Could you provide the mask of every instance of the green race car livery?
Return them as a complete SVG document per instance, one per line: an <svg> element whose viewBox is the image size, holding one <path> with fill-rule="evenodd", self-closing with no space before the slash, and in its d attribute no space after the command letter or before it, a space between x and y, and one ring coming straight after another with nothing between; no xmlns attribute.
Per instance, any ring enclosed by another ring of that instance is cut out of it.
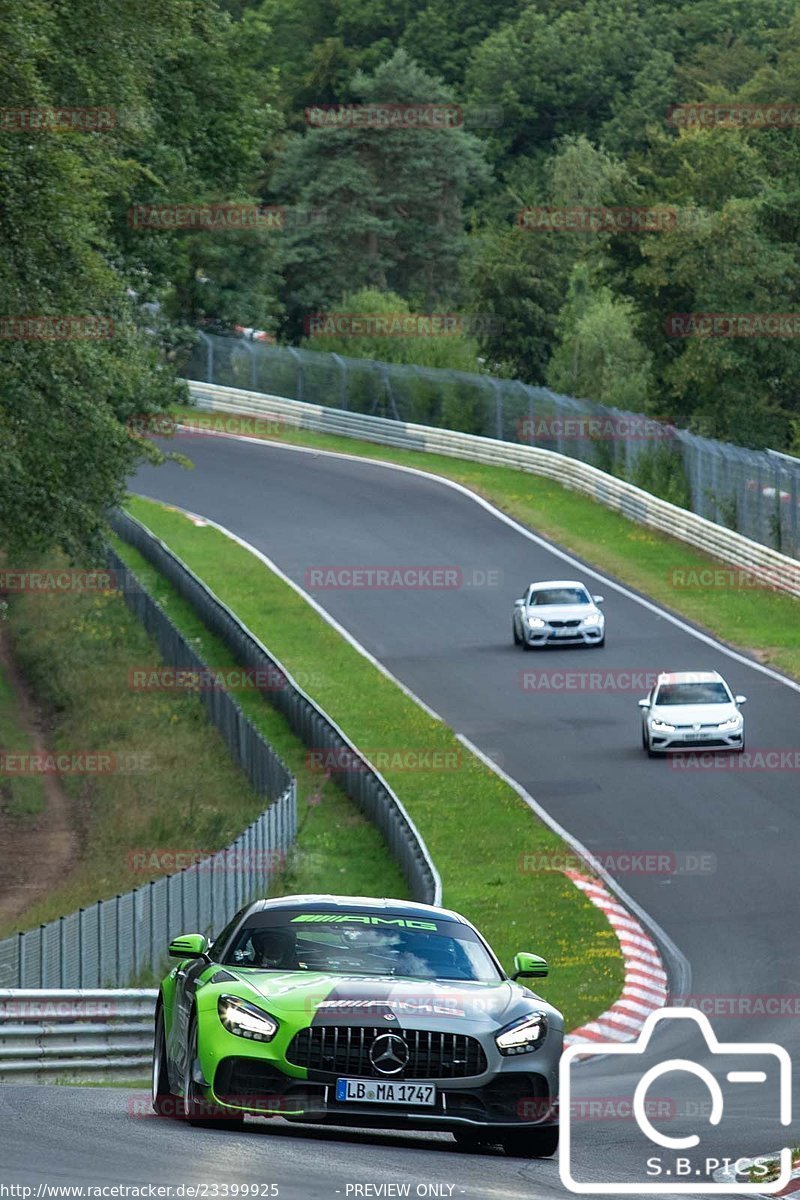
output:
<svg viewBox="0 0 800 1200"><path fill-rule="evenodd" d="M240 1124L246 1114L317 1123L370 1127L450 1130L461 1144L500 1142L512 1155L552 1155L558 1145L557 1080L564 1031L561 1014L516 979L547 975L545 961L532 954L517 954L513 979L508 977L478 930L455 912L405 901L325 896L294 896L246 905L211 944L200 934L185 935L172 941L169 953L180 961L161 984L156 1010L152 1102L157 1113L178 1115L191 1123Z"/></svg>

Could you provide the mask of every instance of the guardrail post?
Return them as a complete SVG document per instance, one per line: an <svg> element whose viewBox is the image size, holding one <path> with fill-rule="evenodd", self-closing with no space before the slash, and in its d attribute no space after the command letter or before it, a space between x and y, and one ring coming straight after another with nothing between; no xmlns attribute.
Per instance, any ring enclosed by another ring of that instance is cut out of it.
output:
<svg viewBox="0 0 800 1200"><path fill-rule="evenodd" d="M19 987L22 988L25 986L26 953L26 936L24 932L18 933L18 973Z"/></svg>
<svg viewBox="0 0 800 1200"><path fill-rule="evenodd" d="M303 403L304 397L304 375L302 362L298 350L292 347L284 347L290 354L296 363L295 399Z"/></svg>
<svg viewBox="0 0 800 1200"><path fill-rule="evenodd" d="M45 940L44 936L45 924L40 924L39 955L39 988L45 988Z"/></svg>
<svg viewBox="0 0 800 1200"><path fill-rule="evenodd" d="M97 901L96 907L97 911L97 931L98 953L98 987L103 988L103 977L104 961L102 931L102 913L103 899Z"/></svg>
<svg viewBox="0 0 800 1200"><path fill-rule="evenodd" d="M207 366L206 371L207 377L206 382L213 384L214 380L213 376L214 356L214 350L213 343L210 337L200 330L196 330L199 337L206 345L207 351Z"/></svg>

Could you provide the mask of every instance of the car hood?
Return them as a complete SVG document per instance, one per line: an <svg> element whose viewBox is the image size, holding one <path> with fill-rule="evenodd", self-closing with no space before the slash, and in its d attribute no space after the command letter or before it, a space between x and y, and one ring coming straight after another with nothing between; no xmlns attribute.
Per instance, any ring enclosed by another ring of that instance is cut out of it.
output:
<svg viewBox="0 0 800 1200"><path fill-rule="evenodd" d="M563 1021L560 1012L524 986L509 980L495 983L451 983L420 980L310 972L278 972L226 967L225 971L258 996L252 998L280 1019L282 1015L295 1018L304 1013L309 1022L373 1024L396 1021L403 1028L436 1029L439 1025L450 1028L453 1020L461 1018L480 1028L492 1029L500 1027L534 1010L546 1012L553 1027L563 1028Z"/></svg>
<svg viewBox="0 0 800 1200"><path fill-rule="evenodd" d="M598 613L599 609L593 605L528 605L525 612L529 616L538 616L547 621L554 619L560 620L567 619L584 618L592 614Z"/></svg>
<svg viewBox="0 0 800 1200"><path fill-rule="evenodd" d="M738 710L733 702L728 704L682 705L657 705L653 707L651 715L670 724L676 725L707 724L718 724L737 714Z"/></svg>

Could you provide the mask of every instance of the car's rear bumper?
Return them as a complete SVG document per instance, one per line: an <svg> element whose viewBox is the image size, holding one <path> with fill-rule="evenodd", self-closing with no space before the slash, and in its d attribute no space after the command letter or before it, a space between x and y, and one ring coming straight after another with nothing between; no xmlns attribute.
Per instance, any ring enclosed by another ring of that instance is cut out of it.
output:
<svg viewBox="0 0 800 1200"><path fill-rule="evenodd" d="M529 1128L558 1123L557 1107L547 1076L533 1072L502 1072L481 1081L458 1079L430 1080L436 1087L436 1106L404 1106L336 1101L336 1076L322 1076L301 1080L287 1076L269 1061L246 1058L225 1058L219 1064L208 1097L219 1113L249 1113L305 1122L390 1129L395 1128L451 1130L466 1127L478 1127L502 1130Z"/></svg>

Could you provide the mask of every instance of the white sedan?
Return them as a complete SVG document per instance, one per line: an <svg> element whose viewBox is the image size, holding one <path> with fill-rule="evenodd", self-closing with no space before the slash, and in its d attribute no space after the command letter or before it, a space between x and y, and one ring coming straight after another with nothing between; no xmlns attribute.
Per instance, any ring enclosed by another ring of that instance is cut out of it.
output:
<svg viewBox="0 0 800 1200"><path fill-rule="evenodd" d="M733 694L724 679L716 672L679 672L661 674L648 697L638 702L642 712L642 745L650 758L662 753L703 749L725 749L741 752L745 747L744 720L739 707L746 702L746 696Z"/></svg>
<svg viewBox="0 0 800 1200"><path fill-rule="evenodd" d="M521 645L527 650L547 645L568 645L573 644L601 646L605 645L605 619L598 606L603 603L603 596L592 596L583 584L576 581L545 581L531 584L523 597L515 601L512 623L513 640L516 645Z"/></svg>

